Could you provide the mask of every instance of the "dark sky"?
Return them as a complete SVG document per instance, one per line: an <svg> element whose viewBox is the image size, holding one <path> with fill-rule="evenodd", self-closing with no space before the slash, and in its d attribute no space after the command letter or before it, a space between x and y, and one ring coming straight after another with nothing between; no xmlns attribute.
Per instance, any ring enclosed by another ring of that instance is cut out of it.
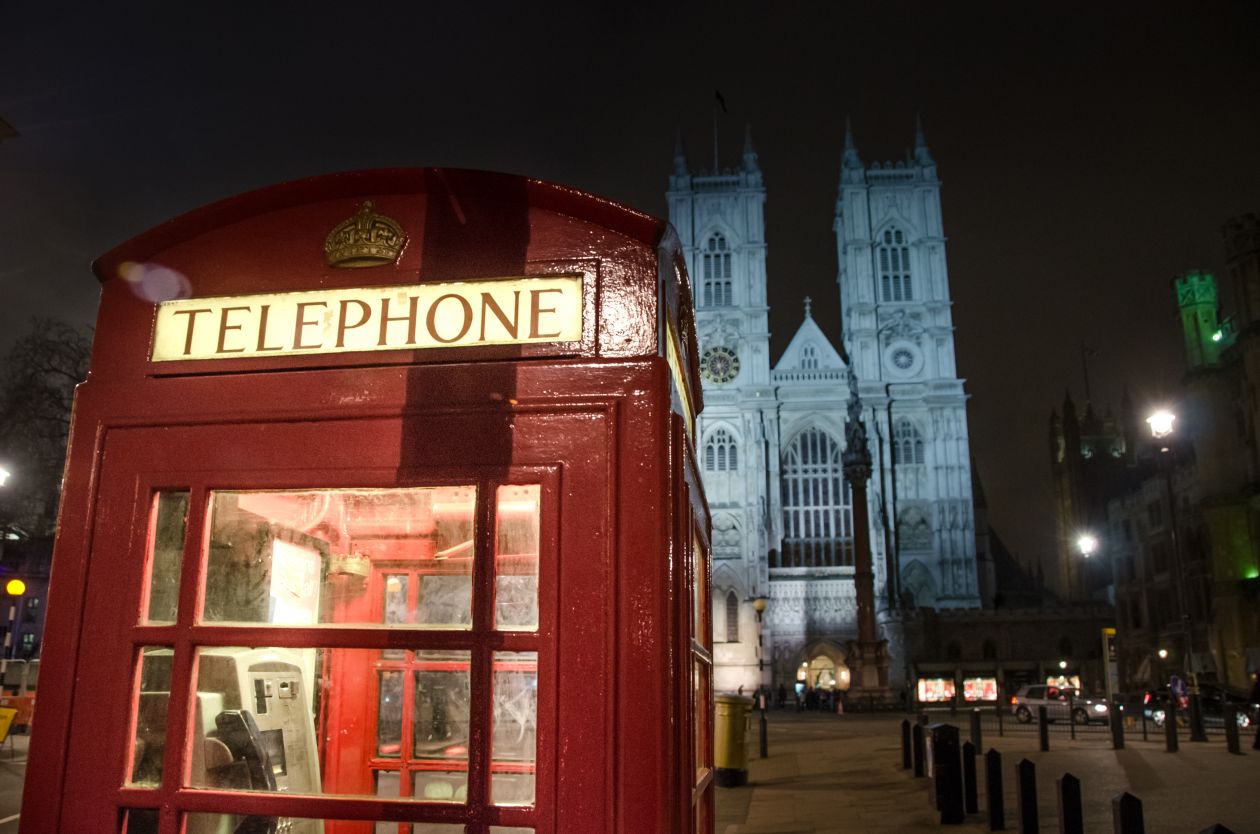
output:
<svg viewBox="0 0 1260 834"><path fill-rule="evenodd" d="M1100 349L1090 368L1094 402L1116 404L1125 383L1139 401L1156 402L1176 381L1182 363L1168 280L1188 268L1222 269L1220 224L1231 215L1260 209L1260 4L1196 2L1174 17L1150 3L851 3L555 5L526 3L217 3L199 12L178 4L51 4L0 2L0 115L22 133L0 147L0 350L37 314L90 323L98 296L89 261L119 242L173 215L237 192L301 176L363 167L442 165L503 170L560 181L662 215L676 129L681 127L694 164L711 165L713 89L720 88L730 108L719 124L724 165L735 165L745 123L751 123L766 180L771 316L776 351L782 351L800 319L802 295L815 298L814 315L833 338L839 338L836 256L831 227L845 115L850 113L863 161L900 158L912 140L914 112L920 111L941 177L960 372L969 382L971 440L997 529L1024 561L1054 548L1045 421L1067 387L1082 402L1081 340Z"/></svg>

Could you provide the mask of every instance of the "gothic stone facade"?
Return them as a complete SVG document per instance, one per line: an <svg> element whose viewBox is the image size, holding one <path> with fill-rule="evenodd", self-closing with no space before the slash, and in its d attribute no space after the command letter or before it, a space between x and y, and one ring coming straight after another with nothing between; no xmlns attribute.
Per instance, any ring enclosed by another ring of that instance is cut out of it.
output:
<svg viewBox="0 0 1260 834"><path fill-rule="evenodd" d="M875 465L869 489L872 552L884 635L890 642L897 686L907 664L897 618L886 615L901 605L941 609L978 608L983 600L977 577L975 517L963 382L957 375L936 167L920 130L907 161L864 166L847 132L834 220L845 351L837 350L804 304L804 319L777 362L772 365L768 319L764 178L749 135L738 168L694 173L678 147L668 193L669 214L683 244L695 294L706 407L700 418L697 439L713 521L715 688L726 691L794 683L804 673L809 683L847 687L846 644L857 636L851 497L841 471L848 358L855 363ZM765 621L759 624L752 599L767 597Z"/></svg>

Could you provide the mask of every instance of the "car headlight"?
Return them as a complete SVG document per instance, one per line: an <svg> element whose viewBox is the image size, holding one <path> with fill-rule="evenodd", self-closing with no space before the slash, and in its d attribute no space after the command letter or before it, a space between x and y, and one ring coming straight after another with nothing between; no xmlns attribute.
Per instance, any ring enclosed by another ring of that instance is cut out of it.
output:
<svg viewBox="0 0 1260 834"><path fill-rule="evenodd" d="M1108 708L1106 704L1099 703L1093 705L1094 711L1098 713L1103 713L1107 712Z"/></svg>

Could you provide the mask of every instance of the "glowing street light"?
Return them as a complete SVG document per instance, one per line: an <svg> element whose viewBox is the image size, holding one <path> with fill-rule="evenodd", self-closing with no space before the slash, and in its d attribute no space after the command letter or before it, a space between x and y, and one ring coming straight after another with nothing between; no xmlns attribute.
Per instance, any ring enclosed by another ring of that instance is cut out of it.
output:
<svg viewBox="0 0 1260 834"><path fill-rule="evenodd" d="M1146 420L1151 430L1153 437L1160 439L1172 434L1176 415L1169 411L1161 409L1150 415Z"/></svg>
<svg viewBox="0 0 1260 834"><path fill-rule="evenodd" d="M0 487L5 486L8 480L12 475L12 472L4 466L0 466Z"/></svg>
<svg viewBox="0 0 1260 834"><path fill-rule="evenodd" d="M1088 533L1084 533L1078 536L1076 544L1079 551L1084 558L1088 559L1098 550L1098 541L1096 537Z"/></svg>
<svg viewBox="0 0 1260 834"><path fill-rule="evenodd" d="M1161 660L1167 659L1169 653L1167 649L1160 648L1157 653Z"/></svg>

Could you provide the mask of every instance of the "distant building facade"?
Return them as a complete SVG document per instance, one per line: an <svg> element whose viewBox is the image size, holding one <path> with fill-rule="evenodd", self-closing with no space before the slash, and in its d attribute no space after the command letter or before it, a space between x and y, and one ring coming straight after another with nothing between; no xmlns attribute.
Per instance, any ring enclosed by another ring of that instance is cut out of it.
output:
<svg viewBox="0 0 1260 834"><path fill-rule="evenodd" d="M846 689L848 642L857 638L852 498L841 473L848 356L856 369L875 464L869 491L870 536L883 634L894 656L894 685L901 686L909 666L902 608L975 609L984 604L992 571L979 563L964 385L958 378L936 166L919 129L907 161L863 166L850 133L846 132L833 225L839 261L838 279L846 350L838 350L814 319L807 298L801 323L777 362L772 362L768 314L765 221L766 187L750 135L746 138L739 168L693 172L679 144L668 191L669 216L681 240L693 284L706 407L698 422L697 445L713 522L715 688L727 691L794 683ZM765 618L760 622L752 600L766 598Z"/></svg>

